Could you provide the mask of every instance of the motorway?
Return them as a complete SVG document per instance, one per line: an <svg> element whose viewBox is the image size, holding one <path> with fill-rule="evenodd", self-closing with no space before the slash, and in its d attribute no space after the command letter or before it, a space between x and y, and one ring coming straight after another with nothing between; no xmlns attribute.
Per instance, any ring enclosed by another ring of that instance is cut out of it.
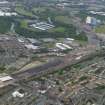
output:
<svg viewBox="0 0 105 105"><path fill-rule="evenodd" d="M78 63L81 61L88 59L90 57L94 57L92 56L96 54L96 52L95 48L91 46L92 47L88 46L90 47L83 48L77 49L79 50L75 50L71 52L69 53L71 54L65 55L67 56L61 58L57 58L52 61L50 61L47 63L40 66L38 66L34 68L28 69L24 71L20 71L10 75L13 77L16 81L26 80L25 79L27 80L31 77L38 77L46 74L51 73L57 70L59 70L65 67Z"/></svg>

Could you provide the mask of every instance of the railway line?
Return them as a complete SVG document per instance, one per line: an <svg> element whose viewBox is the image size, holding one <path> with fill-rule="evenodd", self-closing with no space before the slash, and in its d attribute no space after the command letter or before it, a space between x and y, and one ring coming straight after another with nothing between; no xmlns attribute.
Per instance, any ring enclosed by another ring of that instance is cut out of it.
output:
<svg viewBox="0 0 105 105"><path fill-rule="evenodd" d="M75 51L62 58L57 58L52 61L50 61L47 63L37 67L25 70L26 71L20 71L16 73L10 75L17 81L27 80L32 77L37 77L42 76L46 74L51 73L57 70L59 70L68 66L71 66L72 65L80 62L90 58L91 57L92 57L96 56L97 52L93 49L86 48L84 49L80 49L77 51Z"/></svg>

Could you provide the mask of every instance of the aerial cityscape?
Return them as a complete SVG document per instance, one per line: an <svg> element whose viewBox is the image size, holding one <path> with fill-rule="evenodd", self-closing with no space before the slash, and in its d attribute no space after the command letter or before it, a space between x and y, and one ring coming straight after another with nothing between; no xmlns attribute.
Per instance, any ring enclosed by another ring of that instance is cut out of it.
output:
<svg viewBox="0 0 105 105"><path fill-rule="evenodd" d="M0 0L0 105L105 105L105 0Z"/></svg>

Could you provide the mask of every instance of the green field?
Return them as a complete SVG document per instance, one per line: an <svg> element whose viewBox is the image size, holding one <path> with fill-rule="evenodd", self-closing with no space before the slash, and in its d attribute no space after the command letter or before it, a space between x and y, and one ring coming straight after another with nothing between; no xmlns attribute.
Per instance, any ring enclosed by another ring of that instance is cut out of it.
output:
<svg viewBox="0 0 105 105"><path fill-rule="evenodd" d="M81 32L80 35L76 35L76 28L75 26L71 24L67 24L59 22L56 22L54 23L55 27L51 29L44 31L38 29L32 28L34 27L29 27L28 24L28 20L26 19L22 19L24 20L17 21L19 22L15 28L15 31L19 34L26 37L41 38L49 38L47 37L54 38L62 38L69 37L73 38L77 40L83 41L87 41L87 38L84 32Z"/></svg>
<svg viewBox="0 0 105 105"><path fill-rule="evenodd" d="M49 29L48 32L54 32L63 33L67 30L63 27L57 27L55 28Z"/></svg>
<svg viewBox="0 0 105 105"><path fill-rule="evenodd" d="M24 21L21 21L21 27L23 28L27 28L28 26L28 22L26 20L22 20Z"/></svg>
<svg viewBox="0 0 105 105"><path fill-rule="evenodd" d="M95 32L98 33L105 33L105 25L101 25L103 26L99 26L95 28Z"/></svg>
<svg viewBox="0 0 105 105"><path fill-rule="evenodd" d="M87 38L84 33L82 33L79 35L76 34L76 29L75 25L72 24L72 19L69 15L64 12L58 10L58 9L51 7L52 8L44 7L34 7L29 11L21 6L17 6L16 11L20 14L24 15L25 16L29 16L33 17L33 14L37 15L39 18L39 20L44 21L48 21L48 17L50 17L53 22L53 23L55 26L54 28L44 31L37 29L28 26L28 21L26 19L20 20L15 28L15 32L17 32L17 33L26 37L42 38L46 38L50 37L55 38L62 38L69 37L73 38L77 40L87 41Z"/></svg>
<svg viewBox="0 0 105 105"><path fill-rule="evenodd" d="M8 17L0 17L0 33L4 33L2 34L9 32L11 27L12 21L12 19Z"/></svg>
<svg viewBox="0 0 105 105"><path fill-rule="evenodd" d="M37 13L41 13L46 11L46 8L42 7L36 7L38 8L33 8L32 11L37 14Z"/></svg>
<svg viewBox="0 0 105 105"><path fill-rule="evenodd" d="M71 21L70 17L66 16L56 16L55 19L55 21L62 22L66 24L71 24L72 23L72 19Z"/></svg>
<svg viewBox="0 0 105 105"><path fill-rule="evenodd" d="M26 10L22 7L17 7L16 6L15 11L20 14L25 16L34 17L34 16L31 11Z"/></svg>

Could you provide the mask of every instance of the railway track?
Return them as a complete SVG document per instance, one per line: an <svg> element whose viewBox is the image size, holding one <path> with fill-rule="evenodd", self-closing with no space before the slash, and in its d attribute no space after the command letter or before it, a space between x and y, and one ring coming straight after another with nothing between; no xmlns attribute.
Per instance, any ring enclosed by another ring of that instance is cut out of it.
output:
<svg viewBox="0 0 105 105"><path fill-rule="evenodd" d="M54 72L54 71L62 69L68 66L70 66L74 64L76 64L80 62L88 59L93 57L97 55L97 52L94 50L88 50L87 48L85 49L80 50L80 52L77 51L71 54L69 54L66 56L62 58L57 58L52 61L49 62L40 66L34 68L28 69L24 71L21 71L10 75L17 81L26 80L27 80L32 77L37 77L42 76L46 74Z"/></svg>

